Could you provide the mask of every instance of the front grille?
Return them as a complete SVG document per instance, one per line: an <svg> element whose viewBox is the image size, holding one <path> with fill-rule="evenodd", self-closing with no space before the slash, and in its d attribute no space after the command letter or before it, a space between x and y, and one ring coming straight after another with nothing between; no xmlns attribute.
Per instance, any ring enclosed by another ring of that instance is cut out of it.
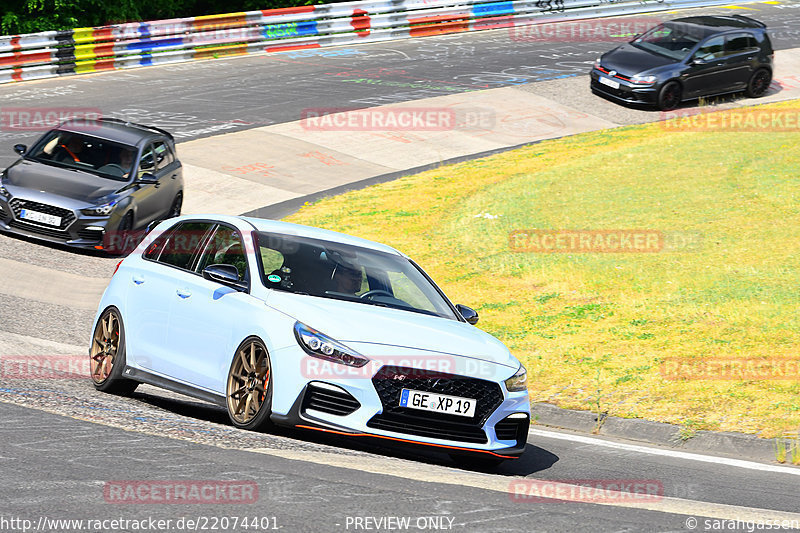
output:
<svg viewBox="0 0 800 533"><path fill-rule="evenodd" d="M24 225L24 228L41 233L47 233L44 231L39 231L38 227L49 230L65 230L76 218L74 212L68 209L23 199L14 198L9 203L16 219ZM60 217L61 221L59 228L38 223L20 219L22 209L26 209Z"/></svg>
<svg viewBox="0 0 800 533"><path fill-rule="evenodd" d="M26 223L15 219L8 223L9 227L48 236L66 240L71 239L69 232L41 225Z"/></svg>
<svg viewBox="0 0 800 533"><path fill-rule="evenodd" d="M302 407L303 412L309 409L340 416L345 416L352 413L362 406L352 395L343 390L318 386L310 383L304 396Z"/></svg>
<svg viewBox="0 0 800 533"><path fill-rule="evenodd" d="M529 418L527 416L516 418L508 417L502 420L495 425L495 432L498 440L511 441L516 441L517 445L523 445L527 439L528 430L530 425Z"/></svg>
<svg viewBox="0 0 800 533"><path fill-rule="evenodd" d="M489 415L500 406L503 400L503 394L498 384L489 381L457 375L431 372L410 368L391 366L384 366L371 380L381 400L383 412L371 418L367 425L374 428L421 436L474 443L484 443L488 441L482 427ZM476 403L476 411L474 416L469 418L456 415L410 409L399 405L400 397L403 389L415 390L474 399Z"/></svg>

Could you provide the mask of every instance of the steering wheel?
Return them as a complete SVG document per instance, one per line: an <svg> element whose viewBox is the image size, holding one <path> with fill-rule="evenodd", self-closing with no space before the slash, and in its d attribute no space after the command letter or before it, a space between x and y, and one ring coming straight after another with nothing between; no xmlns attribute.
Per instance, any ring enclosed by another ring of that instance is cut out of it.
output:
<svg viewBox="0 0 800 533"><path fill-rule="evenodd" d="M388 297L394 298L394 295L385 290L377 289L367 291L360 296L361 299L368 299L374 296L381 295L390 296Z"/></svg>

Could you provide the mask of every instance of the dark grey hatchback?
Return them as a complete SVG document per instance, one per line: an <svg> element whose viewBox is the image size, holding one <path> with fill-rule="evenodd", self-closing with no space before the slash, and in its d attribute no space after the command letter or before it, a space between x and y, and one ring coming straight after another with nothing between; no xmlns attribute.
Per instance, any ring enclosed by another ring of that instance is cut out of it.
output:
<svg viewBox="0 0 800 533"><path fill-rule="evenodd" d="M43 135L30 149L24 145L15 145L14 150L23 156L0 174L0 230L77 247L112 251L121 246L120 237L151 222L180 215L183 197L182 166L175 153L175 144L172 135L161 129L108 118L94 120L67 121Z"/></svg>
<svg viewBox="0 0 800 533"><path fill-rule="evenodd" d="M744 91L750 97L758 97L765 94L771 84L773 68L773 49L764 24L746 16L735 15L731 16L697 16L678 19L660 24L635 39L604 54L596 61L591 73L591 88L594 93L614 100L632 104L654 105L663 110L675 109L684 101L703 97Z"/></svg>

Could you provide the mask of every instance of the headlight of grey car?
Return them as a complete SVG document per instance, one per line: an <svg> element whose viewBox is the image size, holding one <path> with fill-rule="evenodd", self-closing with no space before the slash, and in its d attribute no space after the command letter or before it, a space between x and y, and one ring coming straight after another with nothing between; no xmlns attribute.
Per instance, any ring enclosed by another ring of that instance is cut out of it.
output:
<svg viewBox="0 0 800 533"><path fill-rule="evenodd" d="M115 206L117 202L113 201L104 204L88 208L81 209L81 213L85 215L94 216L104 216L109 215Z"/></svg>
<svg viewBox="0 0 800 533"><path fill-rule="evenodd" d="M527 378L527 372L524 366L520 365L520 367L516 373L511 377L504 381L509 392L516 392L523 391L527 390L527 386L526 382Z"/></svg>

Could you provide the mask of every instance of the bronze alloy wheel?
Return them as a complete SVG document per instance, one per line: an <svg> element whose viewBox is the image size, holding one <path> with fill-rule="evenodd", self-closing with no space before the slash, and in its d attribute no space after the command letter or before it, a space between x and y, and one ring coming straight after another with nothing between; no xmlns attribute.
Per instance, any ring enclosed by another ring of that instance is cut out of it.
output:
<svg viewBox="0 0 800 533"><path fill-rule="evenodd" d="M272 388L272 376L269 356L262 342L256 338L250 338L241 344L235 354L230 369L226 388L227 408L230 419L235 426L245 429L259 429L269 425L269 417L271 410Z"/></svg>
<svg viewBox="0 0 800 533"><path fill-rule="evenodd" d="M124 328L118 312L115 308L109 308L100 316L95 327L90 350L90 369L91 377L96 388L101 391L119 394L131 394L139 383L121 377L125 364L125 349Z"/></svg>

